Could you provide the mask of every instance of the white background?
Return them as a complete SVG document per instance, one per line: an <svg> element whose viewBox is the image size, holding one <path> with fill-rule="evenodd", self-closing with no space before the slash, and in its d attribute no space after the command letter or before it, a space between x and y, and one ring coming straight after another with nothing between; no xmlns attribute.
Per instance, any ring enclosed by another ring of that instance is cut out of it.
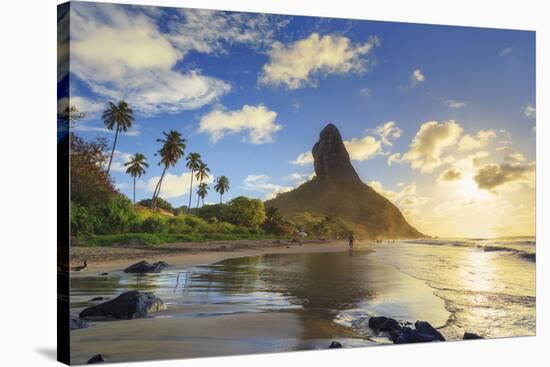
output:
<svg viewBox="0 0 550 367"><path fill-rule="evenodd" d="M56 0L3 1L0 13L0 244L1 297L0 302L0 363L4 366L46 366L55 364L56 340L56 55ZM537 323L537 337L479 341L408 345L347 350L334 350L235 357L136 363L130 366L240 366L288 366L292 365L339 366L407 365L414 366L514 366L547 364L550 345L548 318L550 307L548 302L547 267L550 261L545 250L548 233L548 198L542 187L548 187L549 131L544 124L545 100L548 104L550 31L549 9L545 9L545 1L493 1L391 0L375 1L341 0L330 1L312 0L143 0L119 2L158 5L181 6L305 15L522 29L537 31ZM123 367L131 364L118 364Z"/></svg>

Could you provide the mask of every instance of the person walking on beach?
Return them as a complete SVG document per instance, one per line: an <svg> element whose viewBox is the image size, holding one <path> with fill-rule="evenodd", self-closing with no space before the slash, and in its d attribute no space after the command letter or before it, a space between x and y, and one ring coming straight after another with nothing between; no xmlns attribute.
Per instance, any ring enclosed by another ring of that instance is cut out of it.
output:
<svg viewBox="0 0 550 367"><path fill-rule="evenodd" d="M349 245L350 249L353 249L354 237L353 232L350 232L349 237Z"/></svg>

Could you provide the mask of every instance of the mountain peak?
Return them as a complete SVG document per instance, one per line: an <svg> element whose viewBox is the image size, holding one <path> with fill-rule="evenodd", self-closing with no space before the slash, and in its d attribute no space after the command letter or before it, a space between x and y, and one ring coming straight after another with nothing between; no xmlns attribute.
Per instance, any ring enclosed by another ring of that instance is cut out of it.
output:
<svg viewBox="0 0 550 367"><path fill-rule="evenodd" d="M314 167L317 178L324 180L333 180L360 181L359 177L353 167L348 153L343 142L341 135L337 127L330 122L320 133L319 139L313 147L312 152L314 160Z"/></svg>

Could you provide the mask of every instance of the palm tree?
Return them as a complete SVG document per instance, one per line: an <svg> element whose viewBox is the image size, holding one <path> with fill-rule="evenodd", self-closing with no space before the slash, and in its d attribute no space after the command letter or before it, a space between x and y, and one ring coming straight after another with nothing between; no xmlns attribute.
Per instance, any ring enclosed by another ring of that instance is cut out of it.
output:
<svg viewBox="0 0 550 367"><path fill-rule="evenodd" d="M125 168L127 166L126 173L133 177L133 200L134 206L136 201L135 196L136 178L138 178L145 174L146 172L145 168L150 167L146 161L146 157L141 153L137 153L131 157L129 161L124 164Z"/></svg>
<svg viewBox="0 0 550 367"><path fill-rule="evenodd" d="M154 191L150 209L156 209L156 203L167 168L171 166L175 166L177 162L184 154L184 150L186 147L186 141L178 131L171 130L167 133L163 131L164 138L157 139L157 142L163 143L163 145L157 154L159 154L161 158L159 165L163 165L164 167L163 171Z"/></svg>
<svg viewBox="0 0 550 367"><path fill-rule="evenodd" d="M220 193L220 204L222 204L222 199L225 192L229 191L229 181L227 177L222 175L216 179L216 183L214 187L216 192Z"/></svg>
<svg viewBox="0 0 550 367"><path fill-rule="evenodd" d="M199 169L201 162L201 157L199 153L189 153L186 159L187 162L185 166L191 170L191 182L190 186L189 203L187 210L187 213L189 213L191 204L192 194L193 177L196 170Z"/></svg>
<svg viewBox="0 0 550 367"><path fill-rule="evenodd" d="M208 178L209 178L209 174L210 170L207 165L207 164L201 161L199 164L199 168L197 170L196 174L196 178L199 182L199 185L202 185L203 181ZM197 209L199 205L199 198L197 198Z"/></svg>
<svg viewBox="0 0 550 367"><path fill-rule="evenodd" d="M197 194L200 199L202 199L203 205L204 207L204 199L207 195L208 193L209 187L207 183L200 183L198 187ZM198 209L198 206L197 207Z"/></svg>
<svg viewBox="0 0 550 367"><path fill-rule="evenodd" d="M102 113L102 118L107 129L111 130L115 129L115 136L107 170L107 176L109 173L114 153L118 137L118 135L121 130L125 132L132 127L134 120L133 111L125 101L121 100L116 104L109 102L109 107Z"/></svg>

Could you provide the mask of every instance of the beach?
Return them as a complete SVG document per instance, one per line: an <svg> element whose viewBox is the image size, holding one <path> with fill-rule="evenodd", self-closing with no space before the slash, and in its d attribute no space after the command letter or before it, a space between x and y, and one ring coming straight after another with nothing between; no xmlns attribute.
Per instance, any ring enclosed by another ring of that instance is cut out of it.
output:
<svg viewBox="0 0 550 367"><path fill-rule="evenodd" d="M486 337L534 335L535 326L533 262L518 252L518 241L501 242L499 251L494 242L446 240L431 242L413 241L359 242L351 252L345 242L306 241L302 244L270 241L244 241L198 244L164 245L154 249L119 248L97 249L75 248L73 256L88 256L90 267L83 272L71 273L71 314L77 314L86 307L100 303L91 301L95 296L110 300L126 290L150 291L164 301L166 308L143 319L121 321L91 322L89 328L71 331L72 363L83 364L93 355L102 354L108 362L200 357L305 350L326 349L335 340L347 348L392 344L387 336L372 331L367 324L371 316L387 316L411 325L417 320L427 321L441 332L447 340L461 340L464 332L473 332ZM122 273L122 269L140 260L168 262L171 266L158 274L138 275Z"/></svg>
<svg viewBox="0 0 550 367"><path fill-rule="evenodd" d="M130 246L132 245L113 247L71 247L71 262L73 266L87 259L89 263L88 268L84 273L74 272L70 274L73 278L96 272L106 272L127 267L132 260L146 260L150 262L163 261L168 261L173 265L179 267L187 267L216 262L228 258L250 256L271 253L292 253L338 251L347 249L347 243L343 241L308 240L297 242L282 240L236 240L232 241L221 241L166 244L155 246Z"/></svg>

